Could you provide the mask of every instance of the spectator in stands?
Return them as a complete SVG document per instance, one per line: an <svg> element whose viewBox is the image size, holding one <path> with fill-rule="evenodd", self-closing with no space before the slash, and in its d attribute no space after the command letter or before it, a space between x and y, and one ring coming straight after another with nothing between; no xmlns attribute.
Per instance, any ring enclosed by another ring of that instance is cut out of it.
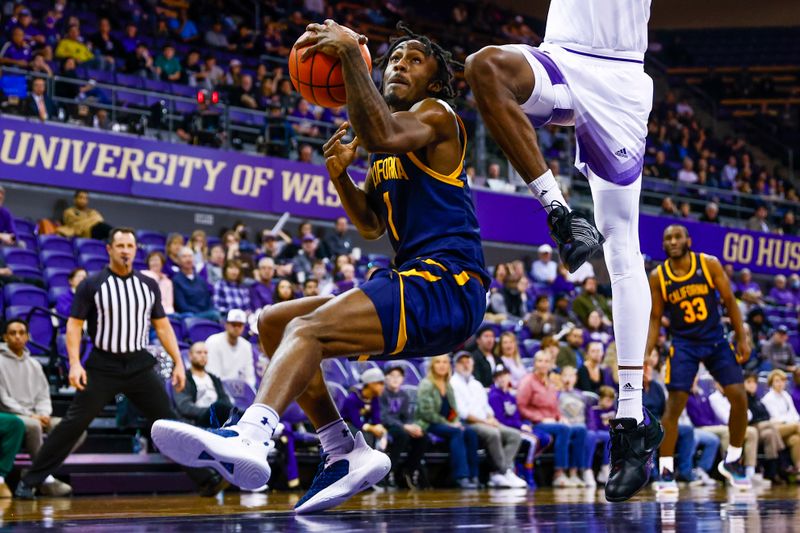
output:
<svg viewBox="0 0 800 533"><path fill-rule="evenodd" d="M682 166L681 170L679 170L677 178L679 182L689 184L693 184L698 182L698 176L694 169L694 161L688 156L683 159Z"/></svg>
<svg viewBox="0 0 800 533"><path fill-rule="evenodd" d="M65 36L59 42L54 52L56 59L64 59L68 57L72 57L80 64L87 63L88 66L101 69L108 68L108 63L101 61L94 61L95 57L91 50L84 42L80 34L80 30L78 24L73 24L67 28Z"/></svg>
<svg viewBox="0 0 800 533"><path fill-rule="evenodd" d="M353 264L348 263L341 266L339 273L341 277L336 283L336 289L334 290L334 294L341 294L351 289L358 287L360 283L355 274L355 268Z"/></svg>
<svg viewBox="0 0 800 533"><path fill-rule="evenodd" d="M759 203L756 208L752 217L747 221L747 229L754 231L768 233L772 231L767 221L769 210L767 204L763 203Z"/></svg>
<svg viewBox="0 0 800 533"><path fill-rule="evenodd" d="M208 283L194 270L193 253L189 247L183 247L178 254L179 264L181 270L172 277L176 312L183 317L193 317L204 318L216 321L220 321L220 312L213 307L212 290Z"/></svg>
<svg viewBox="0 0 800 533"><path fill-rule="evenodd" d="M165 81L172 81L177 82L181 79L182 73L182 67L179 59L176 55L175 47L170 44L166 44L163 48L161 53L156 59L154 65L157 73L160 78Z"/></svg>
<svg viewBox="0 0 800 533"><path fill-rule="evenodd" d="M0 246L14 246L16 243L16 239L17 229L14 220L14 216L5 205L6 189L0 184Z"/></svg>
<svg viewBox="0 0 800 533"><path fill-rule="evenodd" d="M24 436L26 448L32 458L36 457L43 443L45 434L49 434L61 420L52 416L52 408L49 384L41 364L32 357L26 345L29 340L28 324L23 319L10 319L6 324L2 343L0 343L0 411L19 416L24 424ZM42 493L53 496L64 496L71 493L71 487L49 475L42 485ZM82 443L82 438L76 447Z"/></svg>
<svg viewBox="0 0 800 533"><path fill-rule="evenodd" d="M584 342L583 330L579 327L573 327L566 333L566 342L560 346L555 362L557 367L562 368L565 366L571 366L576 367L582 364L583 356L582 349Z"/></svg>
<svg viewBox="0 0 800 533"><path fill-rule="evenodd" d="M500 335L499 341L495 347L495 356L500 360L502 364L510 373L511 377L512 387L516 389L523 377L528 373L523 363L520 354L518 339L514 333L510 331L506 331Z"/></svg>
<svg viewBox="0 0 800 533"><path fill-rule="evenodd" d="M361 431L368 445L381 451L386 450L388 443L388 433L386 428L382 423L380 403L380 398L384 391L385 386L383 373L378 367L373 367L362 372L359 379L360 386L353 387L343 403L341 410L342 417L354 435Z"/></svg>
<svg viewBox="0 0 800 533"><path fill-rule="evenodd" d="M87 271L81 267L77 267L71 271L68 277L69 290L60 294L56 301L55 309L57 313L65 317L69 317L72 304L77 288L80 284L88 275Z"/></svg>
<svg viewBox="0 0 800 533"><path fill-rule="evenodd" d="M258 109L259 107L257 94L254 85L252 76L248 74L243 74L241 77L241 81L240 85L232 90L229 99L230 105L252 109Z"/></svg>
<svg viewBox="0 0 800 533"><path fill-rule="evenodd" d="M545 336L554 334L557 330L557 323L555 315L550 312L550 306L549 297L545 295L540 295L536 297L535 306L528 319L527 326L531 334L534 339L540 339Z"/></svg>
<svg viewBox="0 0 800 533"><path fill-rule="evenodd" d="M575 314L583 325L587 324L589 315L593 309L597 311L601 314L602 324L607 327L611 326L612 316L612 312L611 307L606 297L598 293L598 286L596 278L586 278L582 286L581 294L573 301L572 308Z"/></svg>
<svg viewBox="0 0 800 533"><path fill-rule="evenodd" d="M331 294L335 291L336 286L331 275L329 274L324 260L318 260L314 262L312 270L313 277L318 281L319 287L319 291L321 295L327 295Z"/></svg>
<svg viewBox="0 0 800 533"><path fill-rule="evenodd" d="M161 302L166 314L171 315L175 313L174 300L174 290L172 281L168 275L164 273L164 269L166 261L164 254L158 251L153 251L148 254L146 261L148 268L141 273L153 279L158 283L161 296Z"/></svg>
<svg viewBox="0 0 800 533"><path fill-rule="evenodd" d="M517 403L522 417L534 424L535 430L545 433L553 437L554 467L553 487L558 488L583 486L583 482L578 477L578 467L583 464L586 431L585 427L572 427L560 422L561 416L558 406L557 389L547 378L552 366L549 354L543 351L538 351L534 359L534 371L525 376L520 385L517 396ZM569 477L564 473L569 468Z"/></svg>
<svg viewBox="0 0 800 533"><path fill-rule="evenodd" d="M671 197L666 196L662 199L660 215L668 217L676 217L680 216L678 211Z"/></svg>
<svg viewBox="0 0 800 533"><path fill-rule="evenodd" d="M241 309L247 312L252 311L249 291L243 282L243 274L240 262L234 259L227 259L223 267L223 278L214 284L214 292L213 297L214 307L224 315L233 309Z"/></svg>
<svg viewBox="0 0 800 533"><path fill-rule="evenodd" d="M193 87L198 86L198 74L202 80L203 74L203 66L200 59L200 51L192 48L188 53L182 64L182 74L181 83L187 84Z"/></svg>
<svg viewBox="0 0 800 533"><path fill-rule="evenodd" d="M486 388L490 387L492 383L492 378L495 368L499 362L494 353L496 338L494 330L489 325L484 325L479 328L475 335L476 348L472 353L474 364L474 377Z"/></svg>
<svg viewBox="0 0 800 533"><path fill-rule="evenodd" d="M568 424L572 427L581 428L586 432L583 462L579 466L582 471L580 479L585 486L593 488L598 485L593 470L594 458L598 444L602 444L604 450L610 438L610 434L605 431L589 431L586 424L587 403L582 391L575 388L577 378L576 369L568 365L561 370L561 389L558 395L558 402L559 410L562 416L562 421Z"/></svg>
<svg viewBox="0 0 800 533"><path fill-rule="evenodd" d="M729 402L721 392L721 388L718 383L715 388L710 394L698 385L698 377L696 377L686 405L686 411L694 427L711 433L719 439L721 449L727 450L730 442L730 435L728 425L731 407ZM751 479L755 473L755 468L757 460L758 442L758 432L753 426L748 426L746 430L743 454L743 463L746 469L746 476ZM699 476L704 479L704 472Z"/></svg>
<svg viewBox="0 0 800 533"><path fill-rule="evenodd" d="M301 240L301 249L292 261L293 265L292 271L297 275L302 271L304 278L311 275L313 268L313 261L323 259L323 255L319 249L319 242L313 234L309 233L303 236Z"/></svg>
<svg viewBox="0 0 800 533"><path fill-rule="evenodd" d="M602 364L604 356L604 351L603 344L599 342L590 342L586 348L586 356L582 365L577 372L577 387L579 390L591 392L598 395L601 387L605 385L610 385L607 375L608 369Z"/></svg>
<svg viewBox="0 0 800 533"><path fill-rule="evenodd" d="M334 232L326 236L324 240L325 255L329 258L333 258L339 255L349 255L352 251L352 244L350 240L347 236L348 226L348 219L345 217L339 217L336 221Z"/></svg>
<svg viewBox="0 0 800 533"><path fill-rule="evenodd" d="M785 445L789 448L793 467L795 472L800 471L800 417L791 397L785 389L787 380L786 373L778 368L771 371L768 377L768 385L771 389L760 399L769 413L771 421L775 422Z"/></svg>
<svg viewBox="0 0 800 533"><path fill-rule="evenodd" d="M185 244L184 238L182 234L176 232L168 235L165 245L166 259L164 270L167 275L172 276L180 270L179 252L184 248ZM196 266L194 267L199 271Z"/></svg>
<svg viewBox="0 0 800 533"><path fill-rule="evenodd" d="M217 376L206 371L208 360L208 349L204 342L195 342L189 349L190 372L186 373L186 385L182 392L174 392L175 403L178 414L200 427L218 427L227 420L233 408L233 403L224 388L221 379Z"/></svg>
<svg viewBox="0 0 800 533"><path fill-rule="evenodd" d="M206 365L206 371L218 377L223 381L232 380L240 380L255 388L254 347L242 336L247 322L247 316L244 310L238 309L232 309L226 314L225 331L209 336L205 342L208 353L208 361Z"/></svg>
<svg viewBox="0 0 800 533"><path fill-rule="evenodd" d="M252 55L256 50L256 43L257 35L249 25L245 23L238 24L237 30L230 40L231 44L235 45L235 51L241 54Z"/></svg>
<svg viewBox="0 0 800 533"><path fill-rule="evenodd" d="M461 350L454 356L455 372L450 380L455 396L458 415L462 422L474 430L482 444L486 447L494 467L490 474L489 487L526 487L526 483L515 475L513 469L514 458L521 444L521 439L518 430L504 426L498 422L489 403L486 389L473 377L474 363L470 352Z"/></svg>
<svg viewBox="0 0 800 533"><path fill-rule="evenodd" d="M289 117L292 118L292 126L295 132L298 136L311 137L320 137L320 130L318 126L314 124L316 118L314 114L311 110L308 102L304 99L300 99L297 103L296 107L293 111L289 113Z"/></svg>
<svg viewBox="0 0 800 533"><path fill-rule="evenodd" d="M656 153L654 164L646 165L644 168L643 175L663 179L670 179L672 173L670 168L666 163L666 153L662 150L658 150Z"/></svg>
<svg viewBox="0 0 800 533"><path fill-rule="evenodd" d="M65 209L62 216L63 224L58 227L58 233L67 237L73 237L90 238L102 240L107 239L112 227L104 221L104 217L96 210L89 207L89 193L85 190L78 190L74 193L73 206Z"/></svg>
<svg viewBox="0 0 800 533"><path fill-rule="evenodd" d="M289 280L285 279L280 279L275 286L275 290L273 296L273 303L275 304L283 302L292 300L296 298L292 284Z"/></svg>
<svg viewBox="0 0 800 533"><path fill-rule="evenodd" d="M559 293L554 298L553 312L556 322L556 327L553 334L562 330L568 323L576 324L580 321L572 310L570 301L568 295L564 293Z"/></svg>
<svg viewBox="0 0 800 533"><path fill-rule="evenodd" d="M758 430L759 440L763 447L765 457L764 466L764 477L776 485L784 484L783 480L777 475L779 454L785 447L777 424L770 420L770 415L768 410L758 398L758 379L756 374L749 373L745 375L744 384L748 397L749 424Z"/></svg>
<svg viewBox="0 0 800 533"><path fill-rule="evenodd" d="M800 232L800 226L797 221L795 213L793 210L787 210L784 214L782 218L780 228L783 235L793 236L797 236Z"/></svg>
<svg viewBox="0 0 800 533"><path fill-rule="evenodd" d="M302 285L302 297L320 296L319 284L318 280L312 277L305 280Z"/></svg>
<svg viewBox="0 0 800 533"><path fill-rule="evenodd" d="M11 498L12 494L6 482L6 478L13 469L15 458L23 441L25 433L25 426L21 419L14 415L4 413L0 413L0 500L6 500Z"/></svg>
<svg viewBox="0 0 800 533"><path fill-rule="evenodd" d="M606 326L603 325L601 315L598 310L593 310L588 314L587 323L584 332L584 343L587 344L591 342L600 342L603 346L607 346L612 341L613 337L608 331Z"/></svg>
<svg viewBox="0 0 800 533"><path fill-rule="evenodd" d="M29 44L25 40L24 30L18 26L11 31L11 39L4 44L0 50L0 65L20 68L24 69L28 67L32 59L32 50Z"/></svg>
<svg viewBox="0 0 800 533"><path fill-rule="evenodd" d="M111 24L108 18L104 17L99 20L97 33L91 37L90 42L97 61L103 63L100 70L115 70L115 58L121 58L124 54L122 43L111 34Z"/></svg>
<svg viewBox="0 0 800 533"><path fill-rule="evenodd" d="M464 425L458 420L457 405L453 388L450 384L451 372L450 357L446 354L429 358L427 376L419 384L417 395L417 408L415 414L415 421L424 431L447 441L449 449L450 474L460 489L478 489L478 475L478 436L472 428Z"/></svg>
<svg viewBox="0 0 800 533"><path fill-rule="evenodd" d="M772 303L779 306L785 306L794 307L798 302L792 290L787 285L787 280L785 276L781 274L779 274L774 277L774 285L767 295L766 299Z"/></svg>
<svg viewBox="0 0 800 533"><path fill-rule="evenodd" d="M788 328L784 325L779 325L773 332L770 341L763 346L761 350L761 356L765 361L769 363L769 367L764 369L778 369L791 374L798 368L796 360L796 355L792 346L788 341Z"/></svg>
<svg viewBox="0 0 800 533"><path fill-rule="evenodd" d="M46 92L46 83L44 78L34 78L31 84L31 91L26 100L26 115L32 117L37 117L42 121L55 120L59 118L59 108L55 102Z"/></svg>
<svg viewBox="0 0 800 533"><path fill-rule="evenodd" d="M691 205L686 201L682 201L679 205L678 210L681 218L688 219L692 219L691 209Z"/></svg>
<svg viewBox="0 0 800 533"><path fill-rule="evenodd" d="M211 98L210 94L206 92L202 101L198 102L194 112L185 116L183 121L176 129L176 135L182 140L190 144L218 148L222 146L225 140L226 135L221 123L221 116L219 110L215 107L211 107L209 103Z"/></svg>
<svg viewBox="0 0 800 533"><path fill-rule="evenodd" d="M223 244L216 244L210 248L209 252L208 261L206 262L204 270L207 276L209 284L214 284L222 278L222 267L225 261L225 250Z"/></svg>
<svg viewBox="0 0 800 533"><path fill-rule="evenodd" d="M761 289L759 285L752 278L752 273L749 268L745 268L740 271L739 282L736 286L737 291L741 293L750 292L761 294Z"/></svg>
<svg viewBox="0 0 800 533"><path fill-rule="evenodd" d="M251 305L254 310L259 310L266 306L271 305L274 291L273 279L275 272L275 261L270 257L262 257L258 263L258 275L256 283L250 286L250 295Z"/></svg>
<svg viewBox="0 0 800 533"><path fill-rule="evenodd" d="M543 244L538 247L538 259L532 263L531 273L534 280L540 283L552 284L555 280L558 272L558 265L552 258L552 247L548 244Z"/></svg>
<svg viewBox="0 0 800 533"><path fill-rule="evenodd" d="M199 32L194 22L188 17L188 13L186 8L180 8L178 18L170 18L168 21L168 26L178 40L183 43L192 43L199 40Z"/></svg>
<svg viewBox="0 0 800 533"><path fill-rule="evenodd" d="M421 427L414 420L414 403L410 394L402 388L406 372L402 366L393 366L390 362L385 371L385 382L386 386L384 392L380 397L380 405L381 421L388 433L390 440L388 451L393 467L393 477L397 480L404 480L408 488L419 488L421 480L425 477L422 471L421 461L429 445L429 441ZM402 452L407 453L406 460L402 461Z"/></svg>
<svg viewBox="0 0 800 533"><path fill-rule="evenodd" d="M199 86L208 90L213 90L219 85L224 84L225 74L223 69L217 65L216 57L211 54L204 56L201 73L196 74L195 78L198 82Z"/></svg>
<svg viewBox="0 0 800 533"><path fill-rule="evenodd" d="M587 413L587 437L593 432L596 434L610 431L610 422L616 415L616 393L613 387L604 385L600 387L598 403L590 408ZM603 484L607 482L610 472L609 466L610 458L610 450L607 446L603 451L603 459L601 463L601 468L596 478L598 483ZM599 440L603 439L601 435L597 435Z"/></svg>
<svg viewBox="0 0 800 533"><path fill-rule="evenodd" d="M705 207L703 214L699 217L699 221L704 222L711 223L720 224L719 213L719 206L714 202L708 202Z"/></svg>
<svg viewBox="0 0 800 533"><path fill-rule="evenodd" d="M141 42L138 33L138 26L132 21L126 24L123 37L120 41L121 46L127 57L129 57L134 54L137 47Z"/></svg>
<svg viewBox="0 0 800 533"><path fill-rule="evenodd" d="M133 53L129 54L126 60L125 69L126 73L137 75L149 79L158 79L158 72L155 65L154 60L146 44L139 42L136 46Z"/></svg>
<svg viewBox="0 0 800 533"><path fill-rule="evenodd" d="M229 89L235 87L239 86L241 82L242 70L242 62L238 59L231 59L229 63L229 68L227 73L222 81L222 83L228 87Z"/></svg>
<svg viewBox="0 0 800 533"><path fill-rule="evenodd" d="M207 30L204 37L205 43L212 47L231 51L236 46L231 46L228 40L227 36L223 30L222 24L219 20L215 20L209 30Z"/></svg>
<svg viewBox="0 0 800 533"><path fill-rule="evenodd" d="M198 272L205 269L205 266L209 252L208 247L208 239L205 231L198 229L193 231L187 244L192 250L194 254L194 265Z"/></svg>

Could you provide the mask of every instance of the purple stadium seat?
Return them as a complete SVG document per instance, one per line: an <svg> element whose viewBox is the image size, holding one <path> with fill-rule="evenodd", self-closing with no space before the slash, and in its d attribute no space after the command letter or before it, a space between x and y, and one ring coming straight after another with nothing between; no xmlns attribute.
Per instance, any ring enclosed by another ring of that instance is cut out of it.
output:
<svg viewBox="0 0 800 533"><path fill-rule="evenodd" d="M346 388L339 384L330 382L327 385L327 386L332 398L338 409L342 410L341 409L348 394Z"/></svg>
<svg viewBox="0 0 800 533"><path fill-rule="evenodd" d="M184 340L186 337L186 330L183 322L177 318L173 317L169 317L169 320L175 334L176 338L180 341Z"/></svg>
<svg viewBox="0 0 800 533"><path fill-rule="evenodd" d="M36 228L36 224L30 220L19 218L14 218L14 223L18 233L22 233L34 235L35 234Z"/></svg>
<svg viewBox="0 0 800 533"><path fill-rule="evenodd" d="M31 234L23 233L18 233L15 240L23 245L24 249L33 251L38 253L38 242L35 236Z"/></svg>
<svg viewBox="0 0 800 533"><path fill-rule="evenodd" d="M175 113L182 115L187 115L192 113L196 110L197 106L196 104L191 102L175 101L174 104L174 109Z"/></svg>
<svg viewBox="0 0 800 533"><path fill-rule="evenodd" d="M74 246L75 252L79 255L90 255L108 258L108 254L105 241L87 238L76 238L74 241Z"/></svg>
<svg viewBox="0 0 800 533"><path fill-rule="evenodd" d="M116 73L116 84L131 88L140 89L145 88L144 79L140 76L134 74Z"/></svg>
<svg viewBox="0 0 800 533"><path fill-rule="evenodd" d="M133 269L139 271L146 270L149 268L148 267L147 263L143 260L135 259L133 263Z"/></svg>
<svg viewBox="0 0 800 533"><path fill-rule="evenodd" d="M184 324L186 332L186 336L191 343L200 341L204 341L211 335L224 331L224 327L220 324L214 321L201 318L190 317L185 319Z"/></svg>
<svg viewBox="0 0 800 533"><path fill-rule="evenodd" d="M139 230L136 234L137 243L141 246L145 247L154 245L159 246L162 251L166 244L166 235L160 232L144 230Z"/></svg>
<svg viewBox="0 0 800 533"><path fill-rule="evenodd" d="M171 91L171 83L159 80L144 79L144 88L149 91L169 94Z"/></svg>
<svg viewBox="0 0 800 533"><path fill-rule="evenodd" d="M40 235L38 238L39 244L38 248L40 252L49 251L59 251L64 253L73 254L74 250L73 243L68 239L59 235Z"/></svg>
<svg viewBox="0 0 800 533"><path fill-rule="evenodd" d="M5 313L6 320L13 318L21 318L27 320L28 324L31 342L29 346L32 354L38 355L47 353L52 345L56 331L53 325L49 312L37 310L32 312L30 305L16 305L6 308ZM47 307L46 303L43 307Z"/></svg>
<svg viewBox="0 0 800 533"><path fill-rule="evenodd" d="M69 368L69 364L68 355L66 347L66 333L61 333L56 336L56 353L65 360L68 368ZM81 363L84 365L92 349L92 343L88 338L84 337L81 342Z"/></svg>
<svg viewBox="0 0 800 533"><path fill-rule="evenodd" d="M69 287L59 286L50 286L48 293L48 298L51 306L56 304L57 300L61 295L70 291L71 290Z"/></svg>
<svg viewBox="0 0 800 533"><path fill-rule="evenodd" d="M130 107L147 108L147 100L146 95L139 93L135 93L131 91L117 90L113 94L113 101L118 105L123 105Z"/></svg>
<svg viewBox="0 0 800 533"><path fill-rule="evenodd" d="M234 123L250 125L256 125L260 122L258 118L254 113L243 111L237 109L231 108L228 116L231 123Z"/></svg>
<svg viewBox="0 0 800 533"><path fill-rule="evenodd" d="M284 412L280 420L286 424L292 424L303 423L309 420L300 407L296 402L292 402Z"/></svg>
<svg viewBox="0 0 800 533"><path fill-rule="evenodd" d="M98 272L108 265L108 258L93 256L82 255L80 258L80 263L82 267L86 269L88 273L92 274Z"/></svg>
<svg viewBox="0 0 800 533"><path fill-rule="evenodd" d="M43 289L30 285L19 283L11 283L3 287L4 301L7 308L13 306L25 306L30 307L39 306L47 308L49 304L47 293Z"/></svg>
<svg viewBox="0 0 800 533"><path fill-rule="evenodd" d="M99 83L114 84L114 76L113 72L98 70L91 69L87 71L87 76L92 79Z"/></svg>
<svg viewBox="0 0 800 533"><path fill-rule="evenodd" d="M242 380L224 380L223 385L226 391L233 401L235 407L244 410L248 408L255 400L256 392L252 387Z"/></svg>
<svg viewBox="0 0 800 533"><path fill-rule="evenodd" d="M347 361L345 360L329 359L324 359L321 366L326 381L336 383L348 387L353 383L353 379L352 375L342 363Z"/></svg>
<svg viewBox="0 0 800 533"><path fill-rule="evenodd" d="M36 268L39 268L39 257L35 251L18 248L4 248L4 257L7 264L13 269L14 265L24 265Z"/></svg>
<svg viewBox="0 0 800 533"><path fill-rule="evenodd" d="M70 270L74 269L77 265L77 261L72 253L67 254L67 253L56 251L46 251L41 253L41 257L43 265L46 269L51 268L56 268Z"/></svg>
<svg viewBox="0 0 800 533"><path fill-rule="evenodd" d="M43 282L44 278L41 269L38 267L33 267L26 265L14 265L12 269L15 276L22 278L32 278Z"/></svg>
<svg viewBox="0 0 800 533"><path fill-rule="evenodd" d="M184 84L176 83L172 83L170 92L175 95L185 97L191 98L195 98L197 94L198 90L196 87L192 87Z"/></svg>

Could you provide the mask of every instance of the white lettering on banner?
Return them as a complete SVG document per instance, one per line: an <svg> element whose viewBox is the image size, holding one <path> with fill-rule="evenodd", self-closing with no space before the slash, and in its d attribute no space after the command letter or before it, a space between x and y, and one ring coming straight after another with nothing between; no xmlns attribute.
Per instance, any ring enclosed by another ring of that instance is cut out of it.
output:
<svg viewBox="0 0 800 533"><path fill-rule="evenodd" d="M98 155L94 170L91 174L101 177L108 178L112 178L116 177L116 167L112 166L115 162L115 158L121 154L122 150L120 146L105 144L99 144Z"/></svg>
<svg viewBox="0 0 800 533"><path fill-rule="evenodd" d="M22 132L20 135L17 151L14 157L10 157L10 152L16 132L12 130L3 130L3 141L2 148L0 151L0 162L11 165L21 165L27 153L27 148L31 135L29 132Z"/></svg>
<svg viewBox="0 0 800 533"><path fill-rule="evenodd" d="M274 169L263 167L255 167L255 171L252 189L249 196L254 197L258 197L262 186L267 185L269 181L273 179L274 175Z"/></svg>
<svg viewBox="0 0 800 533"><path fill-rule="evenodd" d="M283 182L282 193L282 200L285 201L307 204L314 203L321 206L332 207L337 207L341 206L341 202L333 184L324 176L290 171L285 169L282 173ZM327 188L325 185L327 180Z"/></svg>
<svg viewBox="0 0 800 533"><path fill-rule="evenodd" d="M174 154L167 154L168 161L168 165L166 173L166 178L163 183L165 185L173 185L174 183L177 165L180 157Z"/></svg>
<svg viewBox="0 0 800 533"><path fill-rule="evenodd" d="M142 181L142 176L139 168L144 160L145 156L144 152L141 149L128 147L122 147L122 157L117 175L117 179L126 179L129 173L132 180L137 182Z"/></svg>
<svg viewBox="0 0 800 533"><path fill-rule="evenodd" d="M222 170L227 166L227 163L220 161L215 162L207 159L203 159L203 164L208 175L207 181L204 190L207 191L214 191L215 189L217 179Z"/></svg>
<svg viewBox="0 0 800 533"><path fill-rule="evenodd" d="M154 151L147 154L145 161L145 167L149 170L143 173L143 179L144 183L157 184L161 183L164 179L165 174L164 163L167 157L167 153Z"/></svg>
<svg viewBox="0 0 800 533"><path fill-rule="evenodd" d="M97 143L93 142L86 143L81 140L73 139L71 140L73 154L72 159L72 165L73 173L78 174L84 174L93 153L97 147ZM82 150L85 143L86 147L86 151L82 154Z"/></svg>
<svg viewBox="0 0 800 533"><path fill-rule="evenodd" d="M179 159L179 164L183 164L184 168L183 178L180 183L180 187L187 188L190 186L193 173L195 168L202 168L202 159L189 156L182 156Z"/></svg>
<svg viewBox="0 0 800 533"><path fill-rule="evenodd" d="M253 167L249 165L240 164L234 167L231 185L231 192L238 196L247 196L252 187L253 175Z"/></svg>
<svg viewBox="0 0 800 533"><path fill-rule="evenodd" d="M25 166L32 167L37 166L37 161L40 161L40 165L46 170L50 170L53 164L56 150L59 144L60 139L56 138L49 140L52 142L47 142L43 135L37 134L33 134L33 142L28 160Z"/></svg>

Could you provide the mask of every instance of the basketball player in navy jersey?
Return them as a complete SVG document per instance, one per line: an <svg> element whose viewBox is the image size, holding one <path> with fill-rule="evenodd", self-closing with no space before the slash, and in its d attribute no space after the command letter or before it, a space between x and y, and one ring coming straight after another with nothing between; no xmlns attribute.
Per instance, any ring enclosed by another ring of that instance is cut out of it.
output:
<svg viewBox="0 0 800 533"><path fill-rule="evenodd" d="M751 348L743 324L742 317L724 270L716 257L691 251L691 239L686 227L677 224L666 227L663 236L663 246L668 259L651 272L649 279L652 301L647 347L648 354L655 348L663 315L668 318L672 344L665 368L664 382L669 392L665 413L661 421L665 430L665 437L660 448L660 462L661 480L658 485L659 491L677 492L674 474L673 458L677 437L678 419L684 409L700 363L704 365L720 385L731 406L729 422L730 444L717 469L733 487L747 491L751 485L742 465L742 449L747 428L747 398L743 383L743 373L740 365L749 359ZM724 332L720 310L720 299L724 305L735 333L736 349L735 354Z"/></svg>
<svg viewBox="0 0 800 533"><path fill-rule="evenodd" d="M450 55L425 37L413 34L404 27L405 35L392 41L378 68L383 68L382 94L376 89L359 49L360 36L328 19L324 24L310 24L308 36L296 46L310 45L307 53L322 52L341 59L348 102L349 124L357 136L349 145L341 142L349 125L343 125L325 146L326 165L346 212L362 236L374 240L387 233L395 253L394 268L378 269L365 284L334 298L306 298L273 306L259 316L260 342L271 360L255 402L236 424L210 432L172 421L158 421L151 432L161 452L182 464L212 466L235 485L252 489L266 484L271 473L267 459L268 447L282 412L295 400L314 424L326 456L311 487L295 508L299 514L331 508L382 479L390 469L389 457L368 447L360 433L353 437L328 393L319 364L326 358L364 355L386 358L440 354L453 350L475 332L484 317L489 277L485 270L478 225L464 167L466 140L465 127L445 100L453 96ZM362 190L346 173L360 145L370 153L370 169Z"/></svg>

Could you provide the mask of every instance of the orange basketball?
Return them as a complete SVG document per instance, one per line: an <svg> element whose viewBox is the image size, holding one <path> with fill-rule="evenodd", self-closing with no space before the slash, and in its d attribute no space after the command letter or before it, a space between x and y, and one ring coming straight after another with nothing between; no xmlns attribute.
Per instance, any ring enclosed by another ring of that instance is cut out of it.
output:
<svg viewBox="0 0 800 533"><path fill-rule="evenodd" d="M291 51L288 62L289 74L293 86L305 99L314 104L329 108L335 108L346 104L346 93L344 85L341 61L337 58L316 51L311 57L302 62L301 57L306 47L298 49L295 43ZM362 43L360 50L370 72L372 67L371 56L366 45Z"/></svg>

